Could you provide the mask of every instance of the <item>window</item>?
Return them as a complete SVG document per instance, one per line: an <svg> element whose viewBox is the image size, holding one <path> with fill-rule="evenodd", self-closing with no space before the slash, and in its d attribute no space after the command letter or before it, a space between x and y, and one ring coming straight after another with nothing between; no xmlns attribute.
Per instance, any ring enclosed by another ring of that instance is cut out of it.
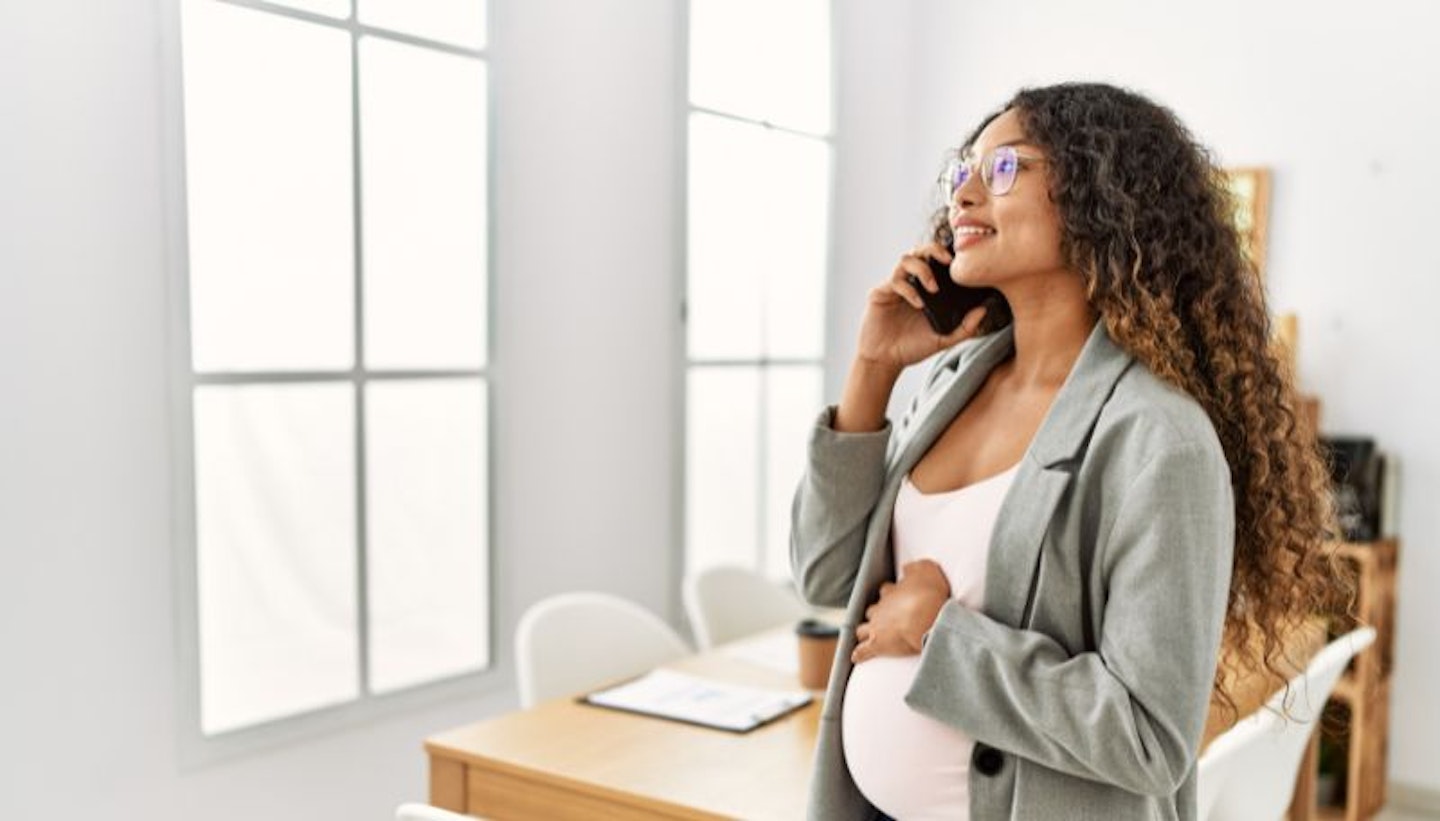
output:
<svg viewBox="0 0 1440 821"><path fill-rule="evenodd" d="M689 572L719 564L739 564L775 577L788 577L789 500L804 464L806 434L821 403L831 158L831 30L829 0L771 3L764 0L692 0L690 7L686 320L687 324L686 501L686 567Z"/></svg>
<svg viewBox="0 0 1440 821"><path fill-rule="evenodd" d="M489 666L488 493L488 160L486 10L483 0L181 0L187 258L184 318L188 469L193 470L194 624L201 732L211 736L472 672Z"/></svg>

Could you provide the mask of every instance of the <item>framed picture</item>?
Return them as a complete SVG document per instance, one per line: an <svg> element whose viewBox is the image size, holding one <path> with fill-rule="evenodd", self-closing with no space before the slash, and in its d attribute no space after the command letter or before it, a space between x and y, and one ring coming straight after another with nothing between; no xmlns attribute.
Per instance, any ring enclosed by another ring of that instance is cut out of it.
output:
<svg viewBox="0 0 1440 821"><path fill-rule="evenodd" d="M1239 167L1225 169L1236 202L1235 221L1257 273L1263 276L1266 252L1266 237L1270 191L1270 170L1262 167Z"/></svg>

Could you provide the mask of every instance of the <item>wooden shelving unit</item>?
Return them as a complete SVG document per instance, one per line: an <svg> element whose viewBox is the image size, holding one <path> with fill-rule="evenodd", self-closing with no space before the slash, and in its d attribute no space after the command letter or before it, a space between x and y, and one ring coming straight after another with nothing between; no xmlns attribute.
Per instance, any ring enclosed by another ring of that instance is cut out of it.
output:
<svg viewBox="0 0 1440 821"><path fill-rule="evenodd" d="M1343 633L1362 623L1377 629L1376 642L1357 656L1335 687L1330 703L1348 710L1348 722L1337 740L1344 742L1346 754L1345 777L1342 788L1343 803L1335 806L1317 806L1315 796L1315 771L1320 733L1331 732L1323 728L1312 738L1290 815L1292 821L1310 821L1314 819L1360 821L1373 817L1385 804L1391 671L1393 666L1398 544L1395 538L1363 543L1338 543L1334 547L1337 557L1352 564L1355 570L1356 598L1355 619L1334 625L1333 633Z"/></svg>

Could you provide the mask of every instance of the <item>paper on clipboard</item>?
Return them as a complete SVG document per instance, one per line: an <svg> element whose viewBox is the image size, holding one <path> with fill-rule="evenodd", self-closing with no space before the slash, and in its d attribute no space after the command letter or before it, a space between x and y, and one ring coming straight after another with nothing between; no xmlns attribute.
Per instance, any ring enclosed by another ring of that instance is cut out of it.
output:
<svg viewBox="0 0 1440 821"><path fill-rule="evenodd" d="M625 683L585 695L582 700L591 704L737 732L746 732L807 704L813 699L809 692L758 688L726 683L665 669L658 669Z"/></svg>

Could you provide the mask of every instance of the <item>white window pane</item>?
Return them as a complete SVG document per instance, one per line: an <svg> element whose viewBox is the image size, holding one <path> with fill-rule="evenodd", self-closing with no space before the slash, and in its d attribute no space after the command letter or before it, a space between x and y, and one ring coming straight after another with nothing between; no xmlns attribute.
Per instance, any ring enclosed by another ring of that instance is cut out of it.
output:
<svg viewBox="0 0 1440 821"><path fill-rule="evenodd" d="M790 514L793 495L805 466L810 430L822 406L822 368L818 366L788 366L767 368L765 376L766 392L766 452L765 456L766 538L762 572L772 578L791 579L789 556Z"/></svg>
<svg viewBox="0 0 1440 821"><path fill-rule="evenodd" d="M364 267L365 359L369 368L481 367L486 355L486 83L484 62L369 37L361 40L361 94Z"/></svg>
<svg viewBox="0 0 1440 821"><path fill-rule="evenodd" d="M346 32L218 2L192 0L184 6L184 66L193 366L198 370L283 370L349 368L353 362L353 224L349 36Z"/></svg>
<svg viewBox="0 0 1440 821"><path fill-rule="evenodd" d="M765 134L767 175L772 182L763 192L769 219L768 264L765 282L765 326L766 354L773 357L818 358L823 356L828 222L830 148L823 142L772 132Z"/></svg>
<svg viewBox="0 0 1440 821"><path fill-rule="evenodd" d="M478 380L372 382L366 387L367 496L367 576L369 615L370 689L383 692L480 668L488 664L487 552L486 387Z"/></svg>
<svg viewBox="0 0 1440 821"><path fill-rule="evenodd" d="M486 4L481 0L358 0L358 11L360 22L366 25L471 48L482 48L486 42Z"/></svg>
<svg viewBox="0 0 1440 821"><path fill-rule="evenodd" d="M762 244L768 233L763 217L764 199L754 187L758 181L753 171L756 142L748 128L709 115L691 115L688 152L687 329L689 355L693 358L759 358L763 352L763 283L766 261Z"/></svg>
<svg viewBox="0 0 1440 821"><path fill-rule="evenodd" d="M692 0L690 6L690 99L694 105L814 133L827 133L831 126L831 29L829 0L788 0L778 3L767 0Z"/></svg>
<svg viewBox="0 0 1440 821"><path fill-rule="evenodd" d="M694 358L818 357L822 355L830 149L821 141L697 113L690 119L687 290L689 355Z"/></svg>
<svg viewBox="0 0 1440 821"><path fill-rule="evenodd" d="M351 11L351 0L268 0L274 4L340 19L349 18Z"/></svg>
<svg viewBox="0 0 1440 821"><path fill-rule="evenodd" d="M693 367L688 372L686 478L686 572L696 572L715 565L732 563L754 568L758 553L758 481L760 430L759 405L760 375L758 369L733 367Z"/></svg>
<svg viewBox="0 0 1440 821"><path fill-rule="evenodd" d="M353 390L345 383L248 386L205 386L195 389L194 406L202 731L212 734L356 698L359 689L355 549L356 537Z"/></svg>

